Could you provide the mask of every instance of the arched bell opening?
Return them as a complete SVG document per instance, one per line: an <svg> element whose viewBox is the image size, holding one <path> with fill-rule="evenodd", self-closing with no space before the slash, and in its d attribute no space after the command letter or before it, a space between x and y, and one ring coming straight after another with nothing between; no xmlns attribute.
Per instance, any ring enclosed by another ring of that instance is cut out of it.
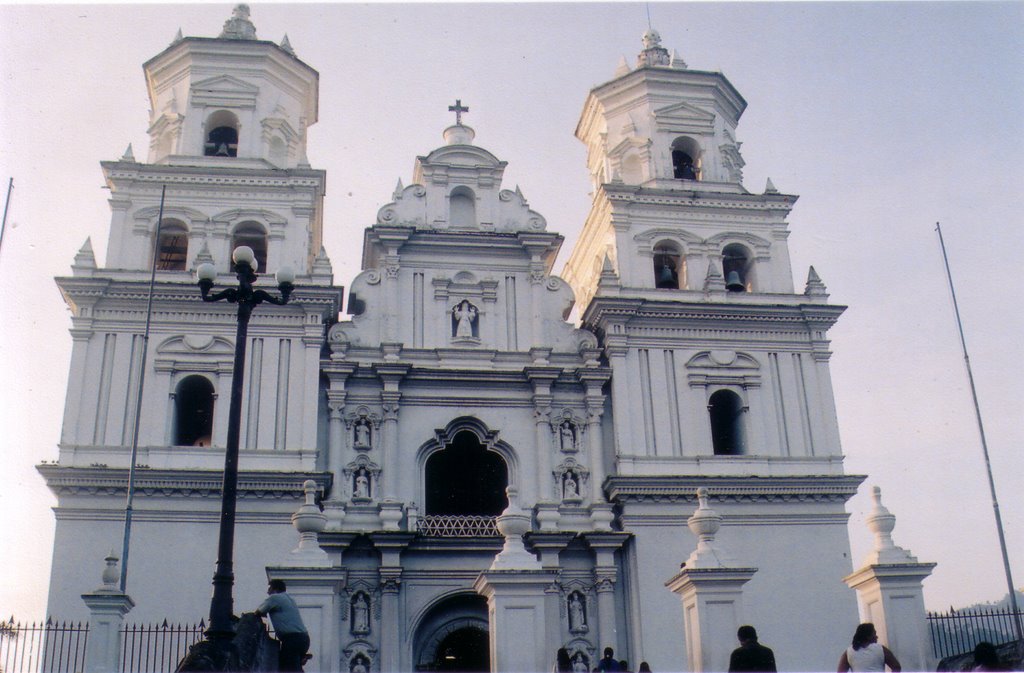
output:
<svg viewBox="0 0 1024 673"><path fill-rule="evenodd" d="M711 425L713 449L715 455L744 455L746 451L746 440L743 419L745 409L742 400L738 394L730 390L719 390L710 396L708 407Z"/></svg>
<svg viewBox="0 0 1024 673"><path fill-rule="evenodd" d="M161 223L159 240L156 247L156 269L163 271L182 271L186 270L188 247L188 231L184 223L173 219L166 219Z"/></svg>
<svg viewBox="0 0 1024 673"><path fill-rule="evenodd" d="M242 222L235 227L232 237L231 249L233 250L240 246L248 246L253 250L259 273L266 273L268 249L267 234L263 226L257 222Z"/></svg>
<svg viewBox="0 0 1024 673"><path fill-rule="evenodd" d="M179 381L175 391L175 412L173 438L172 444L176 446L210 446L212 430L214 405L214 388L212 383L202 375L190 375Z"/></svg>
<svg viewBox="0 0 1024 673"><path fill-rule="evenodd" d="M674 140L671 146L673 169L673 178L684 180L701 180L701 164L702 152L699 144L692 138L683 136Z"/></svg>
<svg viewBox="0 0 1024 673"><path fill-rule="evenodd" d="M654 247L653 262L653 269L655 281L655 287L661 289L685 289L685 262L680 250L673 242L661 242Z"/></svg>
<svg viewBox="0 0 1024 673"><path fill-rule="evenodd" d="M747 248L740 244L733 243L725 246L722 252L723 275L725 279L726 289L731 292L749 292L753 290L753 271L752 256Z"/></svg>
<svg viewBox="0 0 1024 673"><path fill-rule="evenodd" d="M229 157L237 157L239 137L239 130L240 124L236 115L228 110L221 110L212 114L206 121L205 130L204 156Z"/></svg>

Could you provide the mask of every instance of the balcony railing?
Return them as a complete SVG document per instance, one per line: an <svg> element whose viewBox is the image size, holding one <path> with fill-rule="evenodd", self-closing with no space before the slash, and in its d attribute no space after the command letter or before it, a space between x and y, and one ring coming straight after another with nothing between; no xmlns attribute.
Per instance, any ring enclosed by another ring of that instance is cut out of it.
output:
<svg viewBox="0 0 1024 673"><path fill-rule="evenodd" d="M472 515L424 515L417 522L417 533L429 537L458 538L491 537L501 537L496 527L496 516Z"/></svg>

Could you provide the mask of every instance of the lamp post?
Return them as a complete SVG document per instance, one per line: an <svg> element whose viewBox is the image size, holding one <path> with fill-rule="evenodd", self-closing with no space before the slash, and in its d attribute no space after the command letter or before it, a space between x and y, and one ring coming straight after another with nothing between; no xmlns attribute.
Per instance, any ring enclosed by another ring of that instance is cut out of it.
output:
<svg viewBox="0 0 1024 673"><path fill-rule="evenodd" d="M238 304L237 325L228 424L216 570L214 574L209 626L206 636L221 656L227 656L228 645L234 636L232 621L233 605L233 550L237 487L242 396L248 325L252 310L263 301L280 306L287 303L293 290L294 272L286 267L279 270L276 276L281 296L277 298L262 290L253 288L258 267L253 250L247 246L240 246L232 253L233 267L239 286L210 294L217 276L216 270L212 264L201 264L196 273L203 300L207 302L225 301Z"/></svg>

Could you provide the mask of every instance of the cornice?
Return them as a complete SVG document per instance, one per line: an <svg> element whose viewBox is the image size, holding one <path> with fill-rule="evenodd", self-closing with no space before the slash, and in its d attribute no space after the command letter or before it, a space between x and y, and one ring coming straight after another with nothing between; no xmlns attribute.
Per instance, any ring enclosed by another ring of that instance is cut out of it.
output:
<svg viewBox="0 0 1024 673"><path fill-rule="evenodd" d="M799 502L845 502L855 495L860 484L867 477L860 475L821 475L788 477L683 475L663 476L617 476L607 478L605 488L611 501L621 503L680 503L697 504L697 487L707 488L713 501L738 503Z"/></svg>
<svg viewBox="0 0 1024 673"><path fill-rule="evenodd" d="M56 495L79 495L126 496L129 472L126 468L82 467L68 467L52 464L39 464L36 468L44 478L51 491ZM219 497L222 489L223 472L218 470L171 470L146 468L135 470L135 492L151 496L178 497ZM238 498L243 499L302 499L304 481L313 479L321 491L329 490L332 480L331 474L324 472L240 471L238 482Z"/></svg>
<svg viewBox="0 0 1024 673"><path fill-rule="evenodd" d="M671 321L678 330L680 322L701 323L740 323L748 325L760 325L769 324L779 327L805 327L810 323L821 330L831 328L845 310L846 306L804 303L760 305L756 304L675 302L671 301L651 301L638 298L608 297L594 296L583 315L583 324L601 329L608 323L621 323L635 320L654 321ZM801 295L785 295L798 300Z"/></svg>

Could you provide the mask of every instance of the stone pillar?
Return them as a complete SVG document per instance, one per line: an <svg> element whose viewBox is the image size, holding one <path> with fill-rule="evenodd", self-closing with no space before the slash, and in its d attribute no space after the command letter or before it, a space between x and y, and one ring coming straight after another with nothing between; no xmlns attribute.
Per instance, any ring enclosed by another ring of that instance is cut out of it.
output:
<svg viewBox="0 0 1024 673"><path fill-rule="evenodd" d="M874 623L880 641L892 650L905 670L933 670L936 663L932 657L923 596L922 581L930 575L936 563L921 563L906 550L894 545L891 535L896 519L881 503L880 487L875 486L872 492L874 506L865 523L875 536L874 549L865 559L863 566L843 580L857 592L861 621Z"/></svg>
<svg viewBox="0 0 1024 673"><path fill-rule="evenodd" d="M402 662L400 652L402 648L400 634L404 633L403 625L404 619L400 597L402 570L401 561L401 554L415 536L407 533L373 533L370 538L381 556L379 571L381 609L380 618L380 660L379 667L371 667L371 670L378 670L382 673L397 673L404 670L411 670L410 662Z"/></svg>
<svg viewBox="0 0 1024 673"><path fill-rule="evenodd" d="M744 622L742 599L742 587L757 572L756 568L734 567L726 555L715 543L715 536L721 525L722 517L709 507L707 489L701 487L698 491L699 507L687 522L690 529L698 538L698 546L682 566L682 570L666 582L666 586L681 598L684 616L685 641L689 670L696 672L728 670L730 653L736 646L736 631Z"/></svg>
<svg viewBox="0 0 1024 673"><path fill-rule="evenodd" d="M497 521L498 528L506 540L501 552L496 555L490 569L481 573L474 584L474 589L488 600L488 611L491 671L506 673L532 673L551 669L555 654L546 647L551 633L559 629L558 621L550 624L546 596L557 575L556 571L543 569L539 561L524 548L523 536L531 527L529 514L519 507L516 489L509 486L507 490L509 505Z"/></svg>
<svg viewBox="0 0 1024 673"><path fill-rule="evenodd" d="M611 647L621 655L617 629L617 612L615 604L615 585L617 581L617 570L614 555L629 536L624 533L590 533L585 536L586 541L594 554L594 578L597 597L597 646L599 654L606 647Z"/></svg>
<svg viewBox="0 0 1024 673"><path fill-rule="evenodd" d="M116 673L120 670L121 642L124 617L135 605L133 600L126 594L120 592L118 585L120 574L117 555L112 550L105 560L106 566L102 574L103 584L97 591L81 595L89 610L89 629L84 668L85 673Z"/></svg>
<svg viewBox="0 0 1024 673"><path fill-rule="evenodd" d="M310 653L312 657L305 670L326 673L337 673L339 669L337 653L341 648L339 629L341 611L347 608L343 592L347 582L347 569L336 567L305 567L268 566L266 570L267 580L280 579L286 582L288 595L294 599L310 637Z"/></svg>

